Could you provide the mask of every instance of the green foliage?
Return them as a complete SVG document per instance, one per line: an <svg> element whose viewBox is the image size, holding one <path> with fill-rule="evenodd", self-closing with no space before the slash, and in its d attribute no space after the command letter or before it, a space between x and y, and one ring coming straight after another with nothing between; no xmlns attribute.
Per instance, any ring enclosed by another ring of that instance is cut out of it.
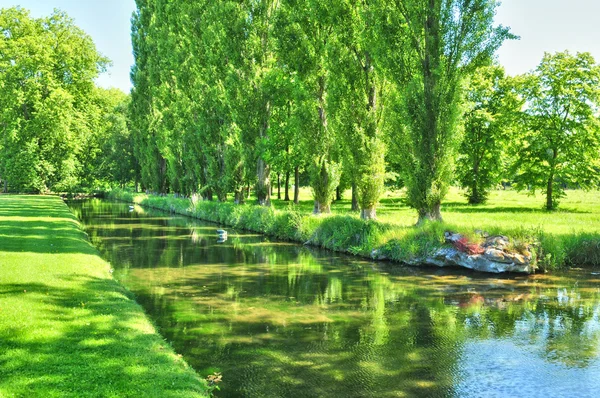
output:
<svg viewBox="0 0 600 398"><path fill-rule="evenodd" d="M506 161L507 148L514 134L515 122L522 103L516 97L511 89L510 82L506 79L503 68L498 66L482 67L471 77L466 95L467 107L464 123L464 135L460 149L457 164L457 175L460 185L466 189L466 196L470 204L481 204L487 200L490 188L499 183Z"/></svg>
<svg viewBox="0 0 600 398"><path fill-rule="evenodd" d="M0 178L12 191L73 191L83 184L87 177L86 162L90 145L96 131L101 128L102 107L96 102L96 93L93 81L109 62L98 53L90 37L73 24L73 20L58 10L48 17L35 19L24 9L18 7L0 10L0 101L0 174Z"/></svg>
<svg viewBox="0 0 600 398"><path fill-rule="evenodd" d="M364 153L361 154L362 161L359 165L359 173L357 179L357 184L359 195L359 203L362 209L374 209L377 205L381 196L384 192L384 180L386 175L385 166L385 144L380 138L376 137L369 140L363 147Z"/></svg>
<svg viewBox="0 0 600 398"><path fill-rule="evenodd" d="M432 254L444 244L444 232L450 229L447 225L437 222L425 222L414 228L406 228L394 231L387 237L387 241L381 249L381 253L387 257L394 260L404 262L410 262L427 256Z"/></svg>
<svg viewBox="0 0 600 398"><path fill-rule="evenodd" d="M545 209L550 210L556 209L567 185L575 186L587 189L597 186L600 182L600 159L598 155L600 148L600 126L598 116L600 93L600 68L589 53L579 53L572 56L568 51L554 54L546 54L534 73L521 77L519 91L526 102L521 135L514 141L513 152L515 159L513 168L518 189L542 190L546 195Z"/></svg>

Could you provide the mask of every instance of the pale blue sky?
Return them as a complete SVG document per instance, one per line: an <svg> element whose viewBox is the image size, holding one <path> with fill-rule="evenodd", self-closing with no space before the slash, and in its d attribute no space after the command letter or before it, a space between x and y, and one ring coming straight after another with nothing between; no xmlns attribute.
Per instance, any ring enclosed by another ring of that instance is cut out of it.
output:
<svg viewBox="0 0 600 398"><path fill-rule="evenodd" d="M503 0L497 12L497 22L511 27L512 32L520 36L522 40L505 43L498 53L499 62L505 66L508 73L513 75L527 72L535 68L545 52L569 50L573 52L589 50L600 63L600 1L594 0ZM18 5L30 10L34 17L49 15L55 7L67 12L74 19L76 24L92 36L99 51L113 60L113 67L97 81L103 87L116 87L128 92L131 87L129 76L130 67L133 62L130 38L130 17L135 8L135 0L0 0L0 8Z"/></svg>

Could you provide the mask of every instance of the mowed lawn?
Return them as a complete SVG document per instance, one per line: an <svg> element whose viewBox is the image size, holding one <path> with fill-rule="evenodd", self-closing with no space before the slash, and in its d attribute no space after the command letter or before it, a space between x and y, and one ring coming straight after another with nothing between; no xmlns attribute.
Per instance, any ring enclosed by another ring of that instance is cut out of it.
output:
<svg viewBox="0 0 600 398"><path fill-rule="evenodd" d="M78 223L60 198L51 196L12 196L0 195L0 397L194 397L207 395L205 383L171 348L157 333L141 308L118 283L111 278L110 265L101 259L80 228Z"/></svg>
<svg viewBox="0 0 600 398"><path fill-rule="evenodd" d="M540 193L534 196L512 190L499 190L491 192L488 203L484 205L468 205L462 191L452 187L442 206L442 215L446 223L462 230L514 231L520 229L534 229L559 236L583 233L600 233L600 191L567 190L567 197L562 199L558 210L553 212L542 210L546 198ZM386 191L377 210L378 221L403 226L415 225L417 218L416 211L406 205L404 191ZM358 213L351 213L350 191L346 191L343 196L343 200L332 203L332 213L337 214L354 214L358 217ZM312 195L309 188L302 188L300 198L300 208L305 212L311 212L313 207ZM275 208L285 209L290 203L274 199ZM293 198L293 190L289 193Z"/></svg>

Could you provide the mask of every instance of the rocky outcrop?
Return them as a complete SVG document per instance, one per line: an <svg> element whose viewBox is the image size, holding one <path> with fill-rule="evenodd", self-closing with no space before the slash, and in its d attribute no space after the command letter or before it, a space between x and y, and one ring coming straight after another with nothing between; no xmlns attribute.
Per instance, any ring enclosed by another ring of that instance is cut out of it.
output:
<svg viewBox="0 0 600 398"><path fill-rule="evenodd" d="M424 257L420 257L403 261L409 265L417 266L422 265L432 265L442 267L462 267L482 272L497 273L511 272L522 273L532 273L536 269L531 252L531 248L525 247L519 252L511 248L509 237L503 236L487 236L482 234L485 240L481 243L470 243L467 238L460 234L445 232L445 240L447 245ZM381 253L374 250L372 254L373 258L381 259Z"/></svg>
<svg viewBox="0 0 600 398"><path fill-rule="evenodd" d="M465 237L460 234L445 232L445 239L451 246L441 248L431 255L414 263L424 263L442 267L447 266L458 266L484 272L497 273L510 272L527 273L531 273L535 270L535 266L532 262L532 257L530 247L523 248L521 253L509 250L510 242L509 238L504 236L492 236L486 237L484 242L480 244L469 243Z"/></svg>

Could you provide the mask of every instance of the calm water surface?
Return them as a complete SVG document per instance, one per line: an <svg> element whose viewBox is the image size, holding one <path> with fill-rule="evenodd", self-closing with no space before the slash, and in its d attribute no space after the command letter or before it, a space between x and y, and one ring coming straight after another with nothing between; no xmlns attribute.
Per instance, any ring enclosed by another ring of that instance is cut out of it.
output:
<svg viewBox="0 0 600 398"><path fill-rule="evenodd" d="M93 200L70 203L71 209L82 220L91 240L115 269L114 276L133 292L169 342L203 376L219 371L224 376L218 396L229 397L523 397L600 397L600 270L576 270L565 274L501 277L427 268L419 269L374 263L294 244L273 241L262 236L230 230L227 242L217 244L216 225L138 208L131 212L127 204Z"/></svg>

